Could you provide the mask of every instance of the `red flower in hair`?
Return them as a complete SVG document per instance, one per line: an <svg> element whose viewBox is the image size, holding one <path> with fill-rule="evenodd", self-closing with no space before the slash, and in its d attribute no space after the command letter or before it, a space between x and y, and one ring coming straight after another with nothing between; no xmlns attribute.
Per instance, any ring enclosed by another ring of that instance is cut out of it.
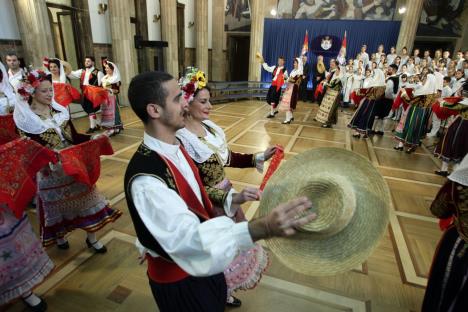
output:
<svg viewBox="0 0 468 312"><path fill-rule="evenodd" d="M194 93L195 91L195 84L192 82L189 83L182 87L182 89L185 93L190 95Z"/></svg>

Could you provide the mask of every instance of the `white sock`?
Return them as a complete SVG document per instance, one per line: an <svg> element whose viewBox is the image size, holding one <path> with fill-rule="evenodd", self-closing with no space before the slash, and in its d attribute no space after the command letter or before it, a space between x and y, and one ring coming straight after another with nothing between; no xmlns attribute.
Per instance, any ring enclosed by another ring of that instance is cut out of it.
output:
<svg viewBox="0 0 468 312"><path fill-rule="evenodd" d="M274 114L276 110L276 109L272 103L271 108L271 115L275 115Z"/></svg>
<svg viewBox="0 0 468 312"><path fill-rule="evenodd" d="M57 238L56 241L58 245L62 245L66 243L67 241L67 239L65 238Z"/></svg>
<svg viewBox="0 0 468 312"><path fill-rule="evenodd" d="M442 163L441 170L442 171L448 171L448 162L443 161Z"/></svg>
<svg viewBox="0 0 468 312"><path fill-rule="evenodd" d="M93 115L90 115L89 118L90 124L90 128L93 129L96 127L96 120Z"/></svg>
<svg viewBox="0 0 468 312"><path fill-rule="evenodd" d="M286 114L286 120L284 121L288 121L292 119L292 112L291 111L287 111Z"/></svg>
<svg viewBox="0 0 468 312"><path fill-rule="evenodd" d="M87 238L88 240L92 245L95 249L101 249L103 246L103 244L97 240L96 235L97 234L93 233L87 232Z"/></svg>
<svg viewBox="0 0 468 312"><path fill-rule="evenodd" d="M432 129L430 133L427 135L431 136L435 136L438 132L440 128L441 124L441 120L434 114L432 116Z"/></svg>
<svg viewBox="0 0 468 312"><path fill-rule="evenodd" d="M399 142L398 147L404 147L404 144L401 142Z"/></svg>
<svg viewBox="0 0 468 312"><path fill-rule="evenodd" d="M39 304L40 304L41 300L38 296L31 292L30 292L27 294L22 295L22 299L28 304L31 306L35 306Z"/></svg>

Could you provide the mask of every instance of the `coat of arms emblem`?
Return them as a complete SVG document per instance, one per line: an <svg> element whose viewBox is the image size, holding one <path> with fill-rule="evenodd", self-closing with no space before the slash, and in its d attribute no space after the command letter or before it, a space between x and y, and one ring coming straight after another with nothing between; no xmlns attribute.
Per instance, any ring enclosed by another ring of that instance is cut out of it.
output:
<svg viewBox="0 0 468 312"><path fill-rule="evenodd" d="M321 44L322 49L327 50L329 50L332 46L332 39L328 36L326 36L326 37L322 39Z"/></svg>

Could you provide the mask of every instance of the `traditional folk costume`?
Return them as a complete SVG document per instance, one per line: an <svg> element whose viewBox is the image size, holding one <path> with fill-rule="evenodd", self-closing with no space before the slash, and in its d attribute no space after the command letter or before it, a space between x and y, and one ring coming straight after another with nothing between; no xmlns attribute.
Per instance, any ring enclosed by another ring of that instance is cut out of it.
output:
<svg viewBox="0 0 468 312"><path fill-rule="evenodd" d="M271 111L267 118L273 118L278 112L276 109L279 103L281 94L281 89L284 83L284 82L288 80L288 73L284 66L270 66L266 63L262 64L263 69L271 73L272 73L272 82L267 94L266 100L269 105L271 105Z"/></svg>
<svg viewBox="0 0 468 312"><path fill-rule="evenodd" d="M148 262L148 272L149 282L160 312L197 311L225 311L227 288L224 272L240 252L250 250L254 247L248 228L247 222L236 223L228 217L224 216L217 217L194 162L182 146L165 143L145 133L143 141L129 163L125 176L125 188L126 198L137 236L137 246Z"/></svg>
<svg viewBox="0 0 468 312"><path fill-rule="evenodd" d="M35 173L42 167L53 161L54 156L52 152L33 142L29 142L24 139L18 139L13 142L0 146L0 162L2 166L0 173L0 250L2 254L0 264L0 307L19 297L32 299L32 290L42 282L53 269L54 265L34 233L24 208L34 195L35 186L33 180ZM35 311L44 311L46 304L34 296L39 303L31 304L26 301Z"/></svg>
<svg viewBox="0 0 468 312"><path fill-rule="evenodd" d="M395 138L400 144L394 149L403 150L403 146L409 146L407 152L411 153L416 147L420 145L422 138L426 135L428 128L428 123L431 113L431 107L436 99L436 80L434 74L428 74L425 83L422 88L416 90L411 98L407 95L402 95L403 99L409 106L403 113L399 123L395 131Z"/></svg>
<svg viewBox="0 0 468 312"><path fill-rule="evenodd" d="M289 124L294 119L292 112L296 109L299 92L299 85L301 84L303 72L302 60L299 58L295 58L298 64L298 68L291 71L287 84L287 86L283 94L279 107L280 111L286 112L286 118L283 124Z"/></svg>
<svg viewBox="0 0 468 312"><path fill-rule="evenodd" d="M362 133L366 138L372 130L375 114L376 106L379 105L385 93L385 79L383 71L379 69L375 69L373 77L369 83L368 88L362 88L357 92L357 96L363 96L365 100L363 100L354 114L348 126L356 132L355 137L359 137Z"/></svg>
<svg viewBox="0 0 468 312"><path fill-rule="evenodd" d="M432 128L430 132L427 136L430 137L435 137L439 131L443 121L447 121L450 116L457 115L458 113L443 106L438 101L432 105ZM450 87L448 85L441 88L441 99L443 99L451 96L453 93Z"/></svg>
<svg viewBox="0 0 468 312"><path fill-rule="evenodd" d="M97 190L94 184L90 186L84 183L76 181L74 177L66 175L61 164L43 168L37 175L38 193L38 209L40 220L40 235L44 246L49 246L56 243L56 241L63 242L67 233L79 227L89 233L93 233L104 227L107 223L114 222L122 213L118 210L114 210L110 208L107 201ZM77 133L71 121L67 109L52 100L51 109L52 118L46 119L35 114L30 108L26 101L19 101L14 113L14 119L17 127L22 135L30 138L42 145L54 150L60 150L90 140L90 136ZM97 250L102 248L94 248Z"/></svg>
<svg viewBox="0 0 468 312"><path fill-rule="evenodd" d="M264 155L261 153L255 155L232 152L228 147L224 131L212 121L207 120L203 122L206 131L206 137L198 137L186 128L179 130L176 135L190 156L195 162L200 174L201 179L217 216L227 216L231 218L236 222L246 221L245 217L241 208L232 206L232 197L236 192L225 173L224 167L245 168L256 167L260 172L263 171ZM266 269L268 264L268 254L258 243L253 248L239 254L224 272L228 289L228 297L236 290L244 290L254 288L260 280L261 276Z"/></svg>
<svg viewBox="0 0 468 312"><path fill-rule="evenodd" d="M326 78L326 69L325 65L322 61L318 61L314 69L314 75L313 88L314 100L318 102L321 101L321 97L324 95L320 93L319 85L320 86L321 86L321 82Z"/></svg>
<svg viewBox="0 0 468 312"><path fill-rule="evenodd" d="M106 74L102 79L102 86L109 91L109 95L106 102L101 105L101 126L106 129L110 130L111 134L118 133L123 129L123 125L121 120L120 111L120 106L119 99L118 95L120 92L121 79L119 71L117 67L114 63L108 61L106 62L112 64L113 68L113 72L112 77Z"/></svg>
<svg viewBox="0 0 468 312"><path fill-rule="evenodd" d="M384 119L390 112L392 108L394 100L396 97L399 90L399 77L395 74L386 78L386 87L384 97L381 102L377 104L375 112L374 129L376 134L380 135L384 135Z"/></svg>
<svg viewBox="0 0 468 312"><path fill-rule="evenodd" d="M440 105L448 109L453 112L457 112L459 114L450 125L444 136L439 142L434 153L436 157L441 158L443 162L441 171L437 171L436 173L442 175L448 175L447 169L449 163L457 164L460 163L468 152L468 98L453 97L444 99L441 101Z"/></svg>
<svg viewBox="0 0 468 312"><path fill-rule="evenodd" d="M20 84L22 79L24 78L25 74L24 70L20 68L16 73L13 73L11 69L8 70L8 75L10 84L11 84L15 91L18 89L19 84Z"/></svg>
<svg viewBox="0 0 468 312"><path fill-rule="evenodd" d="M80 69L72 72L68 77L80 80L80 87L82 91L81 105L82 105L84 111L88 114L90 123L90 128L86 133L91 133L100 128L100 122L97 118L96 112L100 110L100 105L106 100L107 96L107 91L99 88L102 84L102 79L104 74L95 67L90 67L92 68ZM104 95L101 91L106 93Z"/></svg>
<svg viewBox="0 0 468 312"><path fill-rule="evenodd" d="M327 128L331 128L333 124L336 124L338 119L338 108L340 101L341 90L342 88L340 70L336 69L330 73L331 77L325 85L326 90L322 102L316 115L315 120L322 123L322 127Z"/></svg>
<svg viewBox="0 0 468 312"><path fill-rule="evenodd" d="M364 83L366 82L365 77L361 74L359 74L355 73L354 75L353 73L351 88L350 90L351 92L349 96L351 102L356 108L360 105L361 98L360 98L356 96L356 92L361 88L366 88L365 84ZM369 81L369 80L370 79L366 80Z"/></svg>
<svg viewBox="0 0 468 312"><path fill-rule="evenodd" d="M0 61L0 116L4 116L9 114L13 111L16 100L15 92L12 86L9 81L8 75L4 66Z"/></svg>
<svg viewBox="0 0 468 312"><path fill-rule="evenodd" d="M431 212L437 217L442 219L453 218L455 223L450 225L439 242L433 260L422 307L422 311L446 312L465 311L468 304L468 185L468 159L466 156L458 169L451 174L448 178L449 179L440 190L431 206Z"/></svg>
<svg viewBox="0 0 468 312"><path fill-rule="evenodd" d="M77 90L67 82L67 76L66 71L70 72L71 70L70 65L66 63L64 67L64 62L58 59L52 59L44 58L44 65L48 68L51 60L59 61L59 66L60 76L56 79L52 74L52 80L54 92L54 100L59 104L66 107L71 103L76 100L80 99L80 92Z"/></svg>

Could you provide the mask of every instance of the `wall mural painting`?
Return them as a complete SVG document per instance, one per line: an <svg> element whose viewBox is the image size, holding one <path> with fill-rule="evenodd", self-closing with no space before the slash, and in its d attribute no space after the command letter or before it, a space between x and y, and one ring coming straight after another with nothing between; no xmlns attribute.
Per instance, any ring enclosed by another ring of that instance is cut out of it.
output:
<svg viewBox="0 0 468 312"><path fill-rule="evenodd" d="M249 0L225 0L225 31L237 31L250 32L251 23L250 10L250 5Z"/></svg>
<svg viewBox="0 0 468 312"><path fill-rule="evenodd" d="M425 0L423 6L423 10L421 17L420 24L429 26L429 27L438 29L448 34L454 34L460 37L462 30L462 26L461 16L466 4L466 0ZM430 33L430 28L425 31Z"/></svg>
<svg viewBox="0 0 468 312"><path fill-rule="evenodd" d="M373 20L392 20L395 12L396 0L278 0L278 18L284 18L307 19L350 19Z"/></svg>

